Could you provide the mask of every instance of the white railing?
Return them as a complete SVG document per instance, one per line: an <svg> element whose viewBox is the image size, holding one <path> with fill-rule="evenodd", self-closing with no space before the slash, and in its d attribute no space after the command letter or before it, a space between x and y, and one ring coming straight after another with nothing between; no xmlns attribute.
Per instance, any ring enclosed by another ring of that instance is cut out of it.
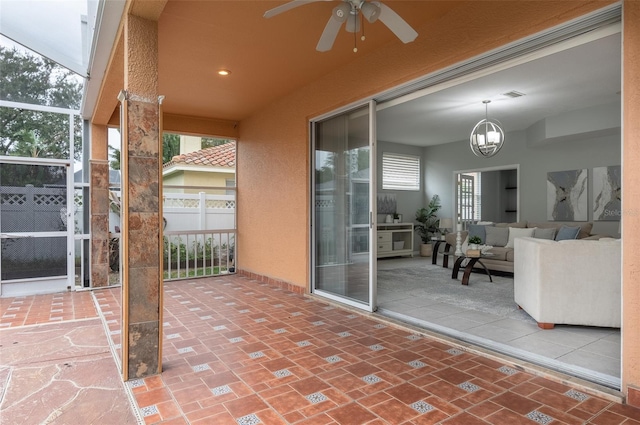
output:
<svg viewBox="0 0 640 425"><path fill-rule="evenodd" d="M222 194L236 191L234 187L226 188L206 188L220 193L214 194L202 192L196 193L163 193L164 240L163 259L164 266L163 275L164 281L202 277L216 276L235 273L235 251L236 241L235 218L235 195ZM120 262L118 258L120 233L118 233L120 216L111 211L109 227L111 236L110 251L110 267L114 270L119 267ZM180 186L179 189L197 190L203 188L192 186ZM114 188L113 193L119 200L119 190Z"/></svg>
<svg viewBox="0 0 640 425"><path fill-rule="evenodd" d="M214 230L164 231L164 281L215 276L235 273L235 240L236 232L234 229Z"/></svg>

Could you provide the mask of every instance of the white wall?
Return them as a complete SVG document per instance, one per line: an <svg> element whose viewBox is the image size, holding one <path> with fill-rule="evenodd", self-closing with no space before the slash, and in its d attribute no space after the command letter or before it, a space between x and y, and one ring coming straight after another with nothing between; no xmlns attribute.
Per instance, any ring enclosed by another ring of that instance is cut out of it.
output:
<svg viewBox="0 0 640 425"><path fill-rule="evenodd" d="M408 223L415 223L415 215L417 210L422 207L426 207L433 194L426 191L426 186L423 180L421 189L418 191L394 191L382 189L382 156L383 152L389 152L416 156L421 157L421 169L424 174L424 148L420 147L379 141L377 148L377 194L395 194L397 202L397 213L402 214L402 221ZM414 251L418 251L421 242L418 236L414 233ZM378 223L384 223L384 216L378 216Z"/></svg>
<svg viewBox="0 0 640 425"><path fill-rule="evenodd" d="M526 131L507 133L505 145L497 155L491 158L478 158L471 152L467 141L439 145L425 148L425 172L424 176L428 193L439 193L443 202L442 216L453 216L454 196L454 170L470 170L515 164L519 164L520 174L520 220L535 221L547 221L547 172L554 171L580 169L585 168L589 169L589 188L593 187L591 168L621 164L621 139L619 134L591 137L586 136L577 140L568 140L528 145ZM594 233L602 233L617 235L618 222L594 222ZM593 220L593 197L590 189L588 196L589 221Z"/></svg>
<svg viewBox="0 0 640 425"><path fill-rule="evenodd" d="M585 168L589 169L589 188L593 187L591 168L621 164L621 146L620 129L614 126L620 122L620 105L613 104L572 111L553 117L549 117L531 126L528 130L507 133L505 145L494 158L478 158L470 151L468 141L462 141L423 148L415 146L379 141L377 148L377 194L395 193L397 201L397 212L403 215L403 222L415 222L415 211L426 205L434 194L440 195L442 207L438 217L454 217L454 171L469 171L518 165L520 172L520 200L519 219L530 221L547 221L547 172ZM421 157L422 186L420 191L391 191L382 189L382 152L390 152L417 156ZM506 184L504 172L483 172L483 218L495 221L505 221L506 194L503 190ZM599 221L594 223L593 233L618 234L618 222L607 222ZM593 221L593 197L590 190L588 196L589 221ZM414 251L419 249L420 239L414 236ZM384 216L378 216L378 222L384 222Z"/></svg>

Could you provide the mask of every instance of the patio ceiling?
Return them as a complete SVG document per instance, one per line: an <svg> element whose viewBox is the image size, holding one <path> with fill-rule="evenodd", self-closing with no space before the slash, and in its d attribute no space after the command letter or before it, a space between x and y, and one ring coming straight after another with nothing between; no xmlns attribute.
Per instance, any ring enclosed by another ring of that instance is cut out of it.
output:
<svg viewBox="0 0 640 425"><path fill-rule="evenodd" d="M404 45L380 22L365 25L366 41L357 40L358 53L353 53L354 35L341 30L331 51L322 53L314 48L337 1L321 1L304 5L269 19L263 17L264 12L286 2L282 1L198 1L176 0L153 2L134 0L128 7L141 15L158 16L159 44L159 94L164 95L163 110L168 114L234 121L241 121L260 109L363 56L392 42L400 50ZM482 99L492 99L490 114L502 120L508 131L521 130L547 116L593 105L619 102L620 80L620 41L615 28L605 40L587 43L547 57L540 61L530 61L512 69L478 79L385 109L379 113L379 139L422 146L464 139L467 131L483 114ZM418 31L418 40L437 19L465 5L464 1L405 1L384 1ZM116 95L123 86L123 45L120 39L105 80L101 109L94 117L105 122L112 118L117 106ZM501 94L511 90L523 91L527 96L509 100ZM231 74L225 77L217 75L218 69L229 69ZM347 79L367 78L359 75L343 75ZM433 136L425 141L425 133Z"/></svg>
<svg viewBox="0 0 640 425"><path fill-rule="evenodd" d="M354 35L341 29L332 51L318 52L315 47L336 2L318 2L305 5L268 19L263 17L264 12L282 3L269 1L232 1L218 2L196 1L168 1L159 21L159 38L160 92L167 97L163 106L167 112L235 120L240 120L277 99L388 43L403 44L380 22L365 25L366 41L357 40L358 53L353 53ZM385 1L416 30L458 6L458 2L392 1ZM230 70L232 74L226 78L216 74L221 68ZM356 75L343 78L360 78Z"/></svg>
<svg viewBox="0 0 640 425"><path fill-rule="evenodd" d="M401 48L402 44L387 27L380 22L365 25L366 41L357 40L358 53L353 53L354 35L341 30L331 51L322 53L314 49L336 2L328 1L307 4L269 19L263 18L264 12L285 2L283 1L189 1L169 0L159 15L159 94L166 96L162 106L165 113L237 121L242 120L261 108L366 54L392 42ZM459 6L463 2L399 1L384 1L420 33L420 29ZM120 48L115 51L105 84L107 97L114 97L122 87L122 52ZM231 75L223 78L216 73L221 68L231 70ZM136 0L130 8L144 7L146 3ZM112 111L98 113L103 117L111 117ZM116 101L111 100L109 108L118 106ZM91 112L91 105L87 105L87 112ZM360 78L349 75L343 78Z"/></svg>

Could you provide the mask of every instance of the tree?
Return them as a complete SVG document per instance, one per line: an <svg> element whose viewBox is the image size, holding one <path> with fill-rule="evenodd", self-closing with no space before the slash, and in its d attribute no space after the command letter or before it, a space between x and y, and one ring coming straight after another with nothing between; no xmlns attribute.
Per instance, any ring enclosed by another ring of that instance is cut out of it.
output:
<svg viewBox="0 0 640 425"><path fill-rule="evenodd" d="M72 109L78 109L81 101L82 84L74 74L48 59L0 46L0 99L10 101ZM2 107L0 111L0 155L54 158L69 158L69 115ZM80 160L82 151L81 122L80 117L75 117L73 122L75 159Z"/></svg>
<svg viewBox="0 0 640 425"><path fill-rule="evenodd" d="M203 137L201 140L201 149L204 149L221 145L228 143L230 141L229 139L213 138L209 138Z"/></svg>
<svg viewBox="0 0 640 425"><path fill-rule="evenodd" d="M163 165L171 161L173 157L180 154L180 136L177 134L167 133L163 133Z"/></svg>
<svg viewBox="0 0 640 425"><path fill-rule="evenodd" d="M109 146L111 160L109 163L111 169L114 170L120 170L121 166L121 153L120 149Z"/></svg>

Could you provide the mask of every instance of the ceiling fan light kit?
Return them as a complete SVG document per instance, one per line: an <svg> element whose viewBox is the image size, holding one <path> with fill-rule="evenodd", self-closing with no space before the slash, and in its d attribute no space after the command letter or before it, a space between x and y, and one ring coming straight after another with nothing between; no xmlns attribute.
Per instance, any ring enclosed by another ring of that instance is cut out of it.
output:
<svg viewBox="0 0 640 425"><path fill-rule="evenodd" d="M489 120L488 115L488 104L492 101L488 100L482 101L485 105L485 118L477 123L472 130L470 137L470 147L473 153L479 157L491 157L497 154L503 146L505 139L504 131L499 121L495 120Z"/></svg>
<svg viewBox="0 0 640 425"><path fill-rule="evenodd" d="M369 23L373 23L378 20L379 16L380 16L381 10L380 6L374 3L364 1L366 2L361 3L360 9L362 13L365 18Z"/></svg>
<svg viewBox="0 0 640 425"><path fill-rule="evenodd" d="M385 25L405 44L414 41L418 34L408 23L389 7L379 1L355 0L340 0L341 4L333 8L332 13L316 46L316 50L323 52L331 50L343 23L347 22L345 26L346 31L354 34L361 30L361 16L371 24L379 20ZM307 4L326 0L293 0L265 12L264 17L269 18L297 7ZM357 52L357 47L354 47L354 52ZM365 39L363 33L361 40Z"/></svg>

